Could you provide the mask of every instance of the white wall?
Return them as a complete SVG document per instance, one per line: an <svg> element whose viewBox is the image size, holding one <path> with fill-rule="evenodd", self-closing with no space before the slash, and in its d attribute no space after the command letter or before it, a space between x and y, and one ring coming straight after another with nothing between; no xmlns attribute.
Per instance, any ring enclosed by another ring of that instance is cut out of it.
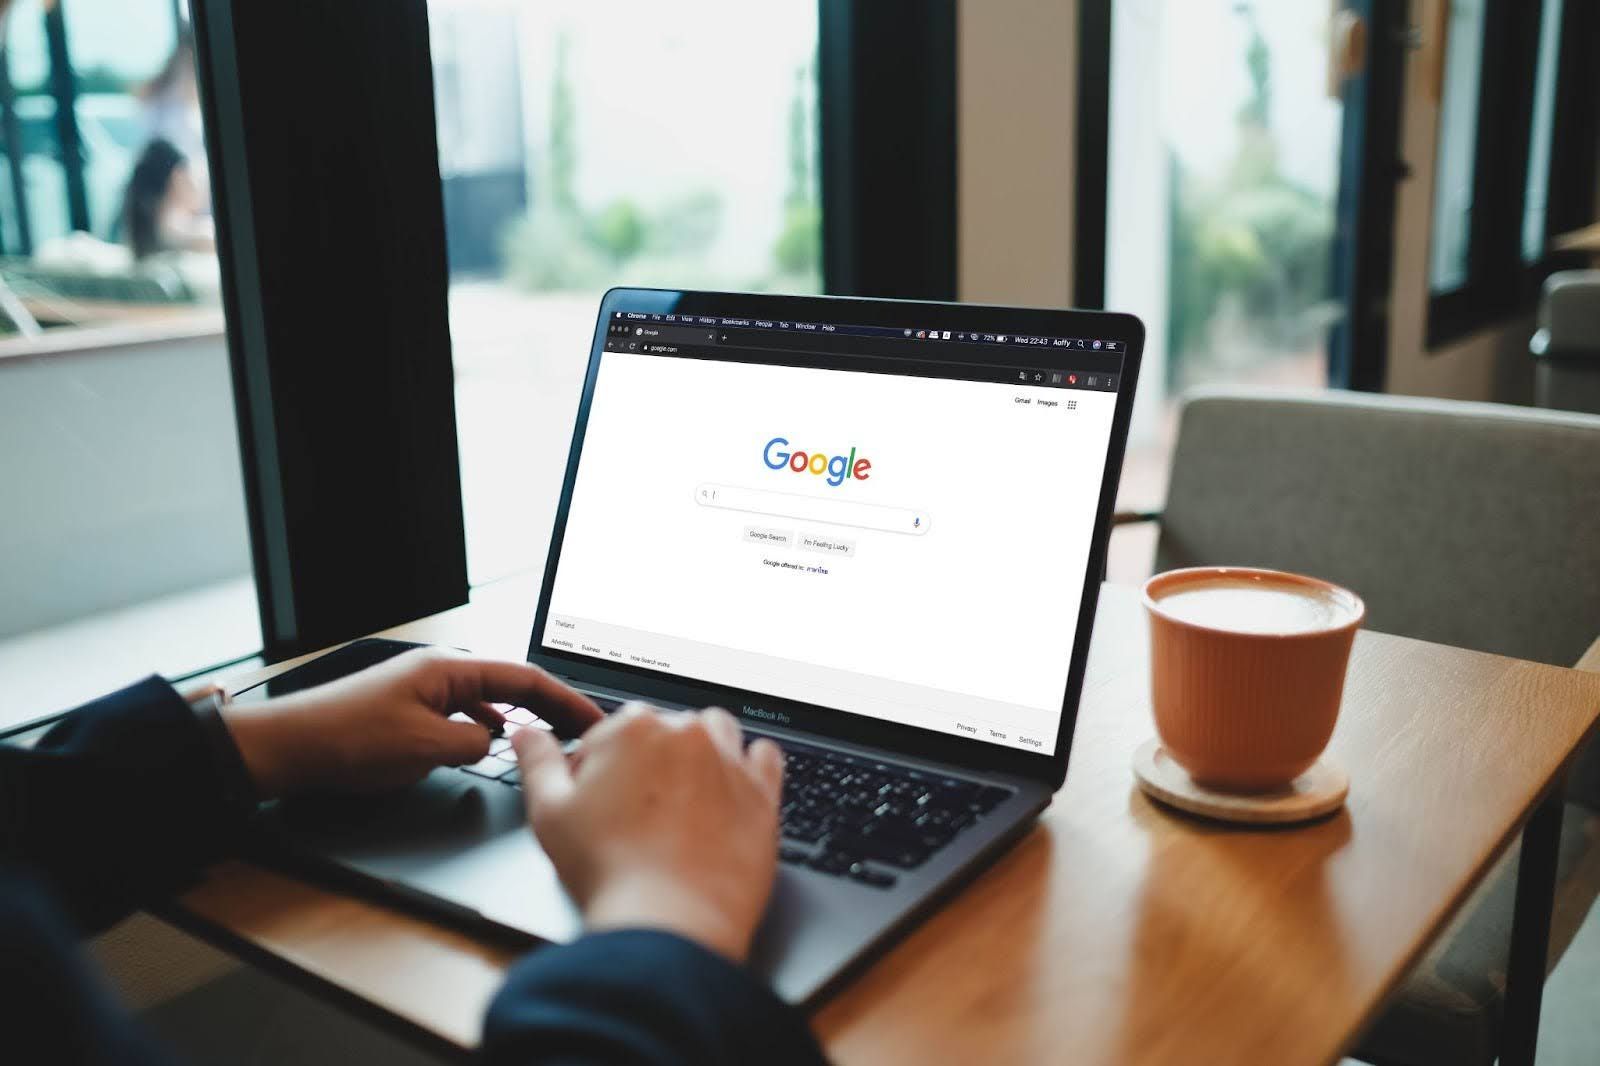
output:
<svg viewBox="0 0 1600 1066"><path fill-rule="evenodd" d="M1077 0L962 0L958 9L958 80L959 296L964 301L1056 307L1071 304L1075 185Z"/></svg>
<svg viewBox="0 0 1600 1066"><path fill-rule="evenodd" d="M0 559L0 638L250 572L249 542L225 341L219 329L198 337L127 343L34 355L0 355Z"/></svg>

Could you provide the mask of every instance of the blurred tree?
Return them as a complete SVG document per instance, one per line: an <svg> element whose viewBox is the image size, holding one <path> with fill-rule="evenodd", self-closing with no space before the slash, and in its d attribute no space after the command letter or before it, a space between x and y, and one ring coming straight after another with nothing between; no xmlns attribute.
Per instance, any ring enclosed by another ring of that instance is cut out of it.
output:
<svg viewBox="0 0 1600 1066"><path fill-rule="evenodd" d="M814 60L809 60L796 70L788 117L788 180L785 194L783 224L773 249L774 268L787 286L812 286L821 274L821 209L817 201L818 173L816 93L816 70Z"/></svg>
<svg viewBox="0 0 1600 1066"><path fill-rule="evenodd" d="M615 201L588 222L585 231L591 242L615 263L621 263L634 257L644 245L646 225L640 211L634 203L626 199Z"/></svg>
<svg viewBox="0 0 1600 1066"><path fill-rule="evenodd" d="M791 277L803 277L815 274L819 270L821 259L821 209L814 203L793 204L787 209L783 228L775 244L774 253L775 264L780 274Z"/></svg>
<svg viewBox="0 0 1600 1066"><path fill-rule="evenodd" d="M667 256L692 255L703 251L711 245L720 229L724 205L722 195L712 188L703 188L671 199L650 216L644 247L647 254Z"/></svg>
<svg viewBox="0 0 1600 1066"><path fill-rule="evenodd" d="M1211 335L1220 310L1230 307L1246 323L1258 349L1278 350L1310 343L1322 325L1320 308L1327 295L1331 208L1326 199L1290 181L1281 170L1277 143L1270 126L1272 94L1271 54L1252 3L1238 3L1233 10L1245 19L1250 37L1243 56L1251 92L1237 114L1238 143L1234 159L1217 181L1206 181L1186 170L1174 154L1171 159L1170 279L1167 370L1170 388L1181 388L1202 367L1260 357L1233 337L1224 343Z"/></svg>
<svg viewBox="0 0 1600 1066"><path fill-rule="evenodd" d="M1241 125L1253 125L1265 128L1269 125L1271 88L1270 54L1252 3L1242 2L1235 5L1235 12L1241 15L1247 24L1251 35L1246 51L1245 60L1251 84L1251 94L1241 110L1239 117Z"/></svg>
<svg viewBox="0 0 1600 1066"><path fill-rule="evenodd" d="M596 212L586 211L579 198L577 136L579 116L566 36L555 40L546 155L530 212L507 229L501 242L509 280L535 290L579 290L605 284L677 284L694 275L713 288L705 253L717 241L726 205L720 189L702 188L667 197L663 201L618 199ZM772 250L772 266L757 277L738 276L721 279L725 287L815 289L820 274L821 233L818 197L815 58L796 68L787 121L787 153L782 224Z"/></svg>
<svg viewBox="0 0 1600 1066"><path fill-rule="evenodd" d="M530 290L580 290L605 284L611 268L583 234L580 219L543 207L537 208L507 228L502 240L506 276L513 283Z"/></svg>
<svg viewBox="0 0 1600 1066"><path fill-rule="evenodd" d="M795 71L795 84L789 107L788 124L788 185L785 202L790 207L813 200L814 174L812 155L812 143L814 132L814 121L809 104L810 91L813 81L812 65L808 63Z"/></svg>
<svg viewBox="0 0 1600 1066"><path fill-rule="evenodd" d="M548 203L557 212L575 214L578 209L575 187L577 156L575 133L575 108L568 59L570 40L565 30L557 36L551 94L548 157Z"/></svg>

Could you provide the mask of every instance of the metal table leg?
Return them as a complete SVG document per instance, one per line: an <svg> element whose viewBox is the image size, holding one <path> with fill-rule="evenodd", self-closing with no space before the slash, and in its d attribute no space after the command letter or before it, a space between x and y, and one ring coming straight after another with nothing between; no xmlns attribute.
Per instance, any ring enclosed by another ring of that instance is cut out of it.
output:
<svg viewBox="0 0 1600 1066"><path fill-rule="evenodd" d="M1550 933L1563 810L1563 791L1559 784L1540 803L1524 828L1518 866L1499 1062L1500 1066L1534 1066Z"/></svg>

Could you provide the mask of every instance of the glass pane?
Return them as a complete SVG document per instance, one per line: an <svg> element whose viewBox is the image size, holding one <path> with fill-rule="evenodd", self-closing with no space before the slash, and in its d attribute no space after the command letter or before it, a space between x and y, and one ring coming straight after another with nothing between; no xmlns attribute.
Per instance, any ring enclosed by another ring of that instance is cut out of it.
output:
<svg viewBox="0 0 1600 1066"><path fill-rule="evenodd" d="M63 10L76 79L78 128L85 155L85 180L89 201L91 232L108 240L119 240L124 195L133 169L148 141L160 135L173 143L183 154L200 184L206 184L205 155L193 87L193 52L186 40L180 50L171 0L135 0L122 4L108 4L94 0L65 0Z"/></svg>
<svg viewBox="0 0 1600 1066"><path fill-rule="evenodd" d="M66 202L66 179L54 136L55 102L48 94L49 64L42 0L17 0L5 18L3 59L9 114L0 114L0 152L5 152L6 200L0 215L7 222L1 235L6 253L21 250L23 228L31 229L34 242L64 236L69 230ZM25 218L15 192L20 186L27 209Z"/></svg>
<svg viewBox="0 0 1600 1066"><path fill-rule="evenodd" d="M609 287L625 284L816 293L820 286L815 3L750 4L716 0L674 5L640 5L613 0L430 0L438 137L452 275L451 310L469 569L474 584L543 563L599 297Z"/></svg>
<svg viewBox="0 0 1600 1066"><path fill-rule="evenodd" d="M1452 4L1448 23L1443 90L1440 109L1430 260L1430 285L1433 292L1444 292L1464 286L1468 278L1481 74L1487 0L1448 0Z"/></svg>
<svg viewBox="0 0 1600 1066"><path fill-rule="evenodd" d="M17 0L0 29L0 303L0 493L8 514L0 533L0 676L7 680L6 722L42 714L153 671L176 676L259 651L261 644L208 192L209 182L185 7L170 0ZM69 106L81 149L75 159L64 147L58 116ZM52 33L71 59L71 70L52 70ZM88 216L74 226L73 190L79 190Z"/></svg>
<svg viewBox="0 0 1600 1066"><path fill-rule="evenodd" d="M1162 498L1175 421L1175 396L1192 386L1221 382L1319 386L1325 382L1329 265L1341 130L1341 105L1325 92L1327 0L1121 0L1114 6L1106 306L1139 314L1147 325L1146 351L1119 503L1125 507L1157 506Z"/></svg>
<svg viewBox="0 0 1600 1066"><path fill-rule="evenodd" d="M1561 26L1564 12L1563 0L1544 0L1541 16L1539 50L1538 54L1522 242L1522 252L1525 262L1536 262L1544 256L1547 240L1547 213Z"/></svg>

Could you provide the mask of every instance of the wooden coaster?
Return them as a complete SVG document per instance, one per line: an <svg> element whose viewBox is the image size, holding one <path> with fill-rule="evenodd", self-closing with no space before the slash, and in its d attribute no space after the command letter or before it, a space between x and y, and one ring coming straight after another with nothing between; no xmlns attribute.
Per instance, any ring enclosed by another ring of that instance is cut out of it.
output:
<svg viewBox="0 0 1600 1066"><path fill-rule="evenodd" d="M1349 782L1345 772L1322 759L1283 789L1265 793L1241 794L1211 790L1196 784L1182 767L1166 753L1155 737L1140 747L1134 757L1133 769L1140 788L1148 795L1165 804L1196 815L1229 822L1251 824L1292 824L1317 819L1341 808L1348 792Z"/></svg>

